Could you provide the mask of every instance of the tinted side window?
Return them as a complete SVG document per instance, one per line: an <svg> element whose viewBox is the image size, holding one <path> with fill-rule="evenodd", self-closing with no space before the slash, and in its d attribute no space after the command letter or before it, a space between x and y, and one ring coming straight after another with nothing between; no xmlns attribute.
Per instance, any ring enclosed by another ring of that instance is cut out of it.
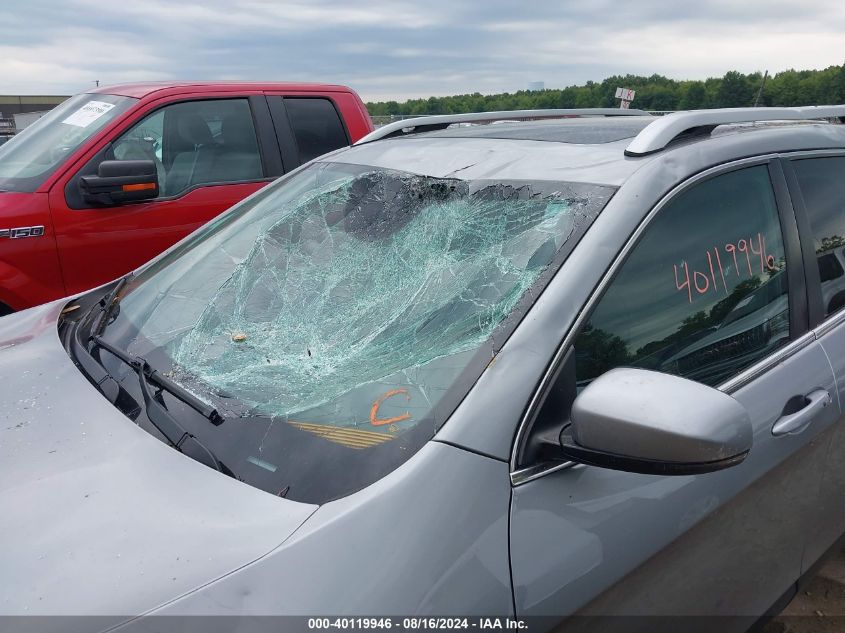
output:
<svg viewBox="0 0 845 633"><path fill-rule="evenodd" d="M116 159L151 159L157 164L161 196L175 196L199 184L244 181L262 179L264 175L257 139L250 108L247 99L223 99L183 102L167 106L149 115L117 139L112 147Z"/></svg>
<svg viewBox="0 0 845 633"><path fill-rule="evenodd" d="M785 252L779 220L767 167L757 166L723 174L697 185L676 197L653 219L597 305L575 343L577 381L580 387L613 367L634 366L684 376L709 385L718 385L788 341L789 323Z"/></svg>
<svg viewBox="0 0 845 633"><path fill-rule="evenodd" d="M797 160L792 163L797 175L812 231L821 280L822 296L826 315L835 312L845 305L845 278L843 274L845 235L845 156Z"/></svg>
<svg viewBox="0 0 845 633"><path fill-rule="evenodd" d="M340 119L334 106L330 100L321 98L286 98L284 102L298 147L300 162L304 163L323 154L348 145L348 140Z"/></svg>

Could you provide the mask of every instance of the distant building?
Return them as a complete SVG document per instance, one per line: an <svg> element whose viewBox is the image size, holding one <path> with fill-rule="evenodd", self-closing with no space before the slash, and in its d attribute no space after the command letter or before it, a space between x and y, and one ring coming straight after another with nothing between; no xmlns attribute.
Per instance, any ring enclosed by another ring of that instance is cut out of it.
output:
<svg viewBox="0 0 845 633"><path fill-rule="evenodd" d="M0 95L0 112L4 118L13 118L14 114L29 112L36 112L47 111L69 98L69 96L41 96L25 95L21 96L7 95Z"/></svg>
<svg viewBox="0 0 845 633"><path fill-rule="evenodd" d="M544 81L534 81L528 83L528 91L542 91L545 89L544 85Z"/></svg>
<svg viewBox="0 0 845 633"><path fill-rule="evenodd" d="M47 111L41 111L37 112L15 113L13 119L14 123L14 127L18 133L19 132L35 122L47 113Z"/></svg>
<svg viewBox="0 0 845 633"><path fill-rule="evenodd" d="M15 122L19 117L21 122L27 124L37 120L37 116L16 117L15 115L21 115L27 113L45 113L70 97L66 96L51 95L47 96L24 95L0 95L0 134L15 132Z"/></svg>

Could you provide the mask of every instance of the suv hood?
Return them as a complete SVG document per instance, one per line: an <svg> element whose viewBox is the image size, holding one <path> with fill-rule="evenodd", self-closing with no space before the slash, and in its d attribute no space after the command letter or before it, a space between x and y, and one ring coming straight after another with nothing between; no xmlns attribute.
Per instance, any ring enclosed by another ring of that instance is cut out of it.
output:
<svg viewBox="0 0 845 633"><path fill-rule="evenodd" d="M116 616L97 621L104 627L150 610L256 560L280 545L310 516L317 507L274 497L212 470L184 456L138 428L94 389L67 355L58 338L57 318L65 302L59 301L0 319L0 509L0 615L76 614Z"/></svg>

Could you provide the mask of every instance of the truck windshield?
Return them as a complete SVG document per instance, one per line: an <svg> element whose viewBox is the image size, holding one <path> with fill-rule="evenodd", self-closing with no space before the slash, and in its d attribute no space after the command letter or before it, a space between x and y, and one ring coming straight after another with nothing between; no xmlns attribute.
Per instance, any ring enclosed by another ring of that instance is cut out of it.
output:
<svg viewBox="0 0 845 633"><path fill-rule="evenodd" d="M68 99L19 133L0 147L0 190L23 192L33 192L81 145L110 121L138 101L134 98L104 94L81 94Z"/></svg>
<svg viewBox="0 0 845 633"><path fill-rule="evenodd" d="M322 502L362 488L395 467L431 438L490 361L527 308L613 192L613 188L590 184L496 179L473 181L427 176L360 165L317 162L251 197L136 274L120 297L119 314L103 335L115 345L149 361L155 368L216 408L226 420L217 427L188 411L182 424L243 480L267 491L303 501Z"/></svg>

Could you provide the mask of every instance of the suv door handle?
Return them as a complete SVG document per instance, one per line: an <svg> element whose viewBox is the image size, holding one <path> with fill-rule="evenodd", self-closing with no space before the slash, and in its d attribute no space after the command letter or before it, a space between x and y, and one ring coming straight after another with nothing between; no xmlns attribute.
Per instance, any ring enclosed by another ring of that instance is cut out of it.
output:
<svg viewBox="0 0 845 633"><path fill-rule="evenodd" d="M832 402L831 397L828 391L823 389L819 389L805 396L807 402L804 407L794 413L782 416L775 422L772 428L772 435L777 436L799 433L805 429L816 415L818 413Z"/></svg>

